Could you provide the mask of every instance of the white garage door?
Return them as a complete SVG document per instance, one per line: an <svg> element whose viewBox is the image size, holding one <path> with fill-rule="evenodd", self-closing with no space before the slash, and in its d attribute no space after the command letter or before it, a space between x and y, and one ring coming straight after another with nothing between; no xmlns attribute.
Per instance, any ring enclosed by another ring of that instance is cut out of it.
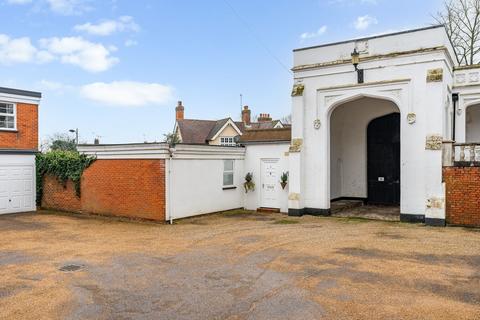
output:
<svg viewBox="0 0 480 320"><path fill-rule="evenodd" d="M35 202L34 165L4 165L0 164L0 214L31 211L35 211Z"/></svg>

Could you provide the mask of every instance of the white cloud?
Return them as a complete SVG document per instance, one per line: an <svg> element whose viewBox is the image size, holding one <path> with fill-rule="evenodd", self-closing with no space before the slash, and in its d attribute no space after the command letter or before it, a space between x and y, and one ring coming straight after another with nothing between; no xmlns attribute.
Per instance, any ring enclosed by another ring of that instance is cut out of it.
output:
<svg viewBox="0 0 480 320"><path fill-rule="evenodd" d="M169 86L156 83L149 83L126 81L114 81L116 82L107 83L99 82L85 85L81 87L81 94L85 97L96 102L113 106L130 107L137 107L154 104L157 105L165 105L172 101L173 95L173 88Z"/></svg>
<svg viewBox="0 0 480 320"><path fill-rule="evenodd" d="M76 25L74 28L75 31L84 32L94 35L101 36L107 36L112 34L116 32L131 31L136 32L140 30L140 28L135 22L133 18L129 16L123 16L115 20L108 20L95 24L89 22L81 25Z"/></svg>
<svg viewBox="0 0 480 320"><path fill-rule="evenodd" d="M65 15L78 15L90 9L86 4L86 0L46 0L50 10L58 14Z"/></svg>
<svg viewBox="0 0 480 320"><path fill-rule="evenodd" d="M363 16L361 16L356 19L354 23L355 28L358 30L365 30L371 26L372 24L376 24L378 23L377 19L371 16L367 15Z"/></svg>
<svg viewBox="0 0 480 320"><path fill-rule="evenodd" d="M44 63L49 62L55 58L49 53L45 51L39 50L33 45L29 37L14 38L10 38L8 35L0 34L0 63L5 65L9 65L19 63Z"/></svg>
<svg viewBox="0 0 480 320"><path fill-rule="evenodd" d="M0 64L6 65L10 65L22 63L34 63L41 64L50 62L54 60L58 60L63 63L75 65L80 67L85 70L92 72L99 72L107 70L120 61L117 57L112 56L112 52L118 51L115 46L104 46L103 44L91 42L86 40L81 37L67 37L61 38L55 37L51 38L41 39L37 48L28 37L12 38L4 34L0 34Z"/></svg>
<svg viewBox="0 0 480 320"><path fill-rule="evenodd" d="M33 1L31 0L7 0L7 3L10 4L22 5L31 3Z"/></svg>
<svg viewBox="0 0 480 320"><path fill-rule="evenodd" d="M51 54L59 58L62 63L75 65L80 67L85 70L92 72L99 72L107 70L120 61L118 58L111 56L111 52L117 49L114 47L106 47L99 43L95 43L85 40L81 37L63 37L65 38L52 37L54 38L40 39L40 45Z"/></svg>
<svg viewBox="0 0 480 320"><path fill-rule="evenodd" d="M315 32L306 32L302 34L301 34L300 38L303 40L309 39L311 38L315 38L320 36L326 33L327 29L327 25L326 27L325 25L321 27Z"/></svg>

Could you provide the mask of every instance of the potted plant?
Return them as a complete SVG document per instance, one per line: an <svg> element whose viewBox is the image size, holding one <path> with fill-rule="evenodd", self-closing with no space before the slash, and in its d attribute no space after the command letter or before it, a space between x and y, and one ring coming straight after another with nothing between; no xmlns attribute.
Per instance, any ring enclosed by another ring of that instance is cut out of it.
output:
<svg viewBox="0 0 480 320"><path fill-rule="evenodd" d="M286 186L288 181L288 170L287 172L283 172L280 178L281 179L280 183L282 187L282 189L285 189Z"/></svg>
<svg viewBox="0 0 480 320"><path fill-rule="evenodd" d="M254 191L255 189L255 184L253 181L253 173L250 173L250 172L246 174L245 179L244 186L246 194L247 193L250 191Z"/></svg>

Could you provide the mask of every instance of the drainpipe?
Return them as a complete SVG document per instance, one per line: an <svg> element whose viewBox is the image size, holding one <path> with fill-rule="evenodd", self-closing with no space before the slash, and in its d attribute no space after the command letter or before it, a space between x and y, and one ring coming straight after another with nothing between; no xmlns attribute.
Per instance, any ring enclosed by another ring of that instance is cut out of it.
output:
<svg viewBox="0 0 480 320"><path fill-rule="evenodd" d="M457 104L459 99L459 95L458 93L454 93L452 94L453 108L453 115L452 119L453 121L452 128L453 132L452 133L452 139L455 143L456 137L456 122Z"/></svg>
<svg viewBox="0 0 480 320"><path fill-rule="evenodd" d="M168 178L168 187L167 185L168 191L168 200L167 198L168 204L168 208L169 222L171 226L173 223L173 219L171 201L171 195L172 191L171 184L171 173L173 170L173 158L175 150L175 148L173 147L169 147L169 153L170 157L169 161Z"/></svg>

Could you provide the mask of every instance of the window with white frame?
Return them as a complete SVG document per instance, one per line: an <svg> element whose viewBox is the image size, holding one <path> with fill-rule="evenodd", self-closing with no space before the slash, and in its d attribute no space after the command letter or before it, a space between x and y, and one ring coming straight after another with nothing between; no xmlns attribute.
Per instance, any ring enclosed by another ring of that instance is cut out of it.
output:
<svg viewBox="0 0 480 320"><path fill-rule="evenodd" d="M16 129L16 109L14 104L8 103L1 103L0 101L0 130L3 129L12 130Z"/></svg>
<svg viewBox="0 0 480 320"><path fill-rule="evenodd" d="M230 187L234 185L234 160L224 160L223 180L223 186L226 187Z"/></svg>
<svg viewBox="0 0 480 320"><path fill-rule="evenodd" d="M234 140L234 137L221 137L220 140L220 144L223 146L236 146L236 144Z"/></svg>

